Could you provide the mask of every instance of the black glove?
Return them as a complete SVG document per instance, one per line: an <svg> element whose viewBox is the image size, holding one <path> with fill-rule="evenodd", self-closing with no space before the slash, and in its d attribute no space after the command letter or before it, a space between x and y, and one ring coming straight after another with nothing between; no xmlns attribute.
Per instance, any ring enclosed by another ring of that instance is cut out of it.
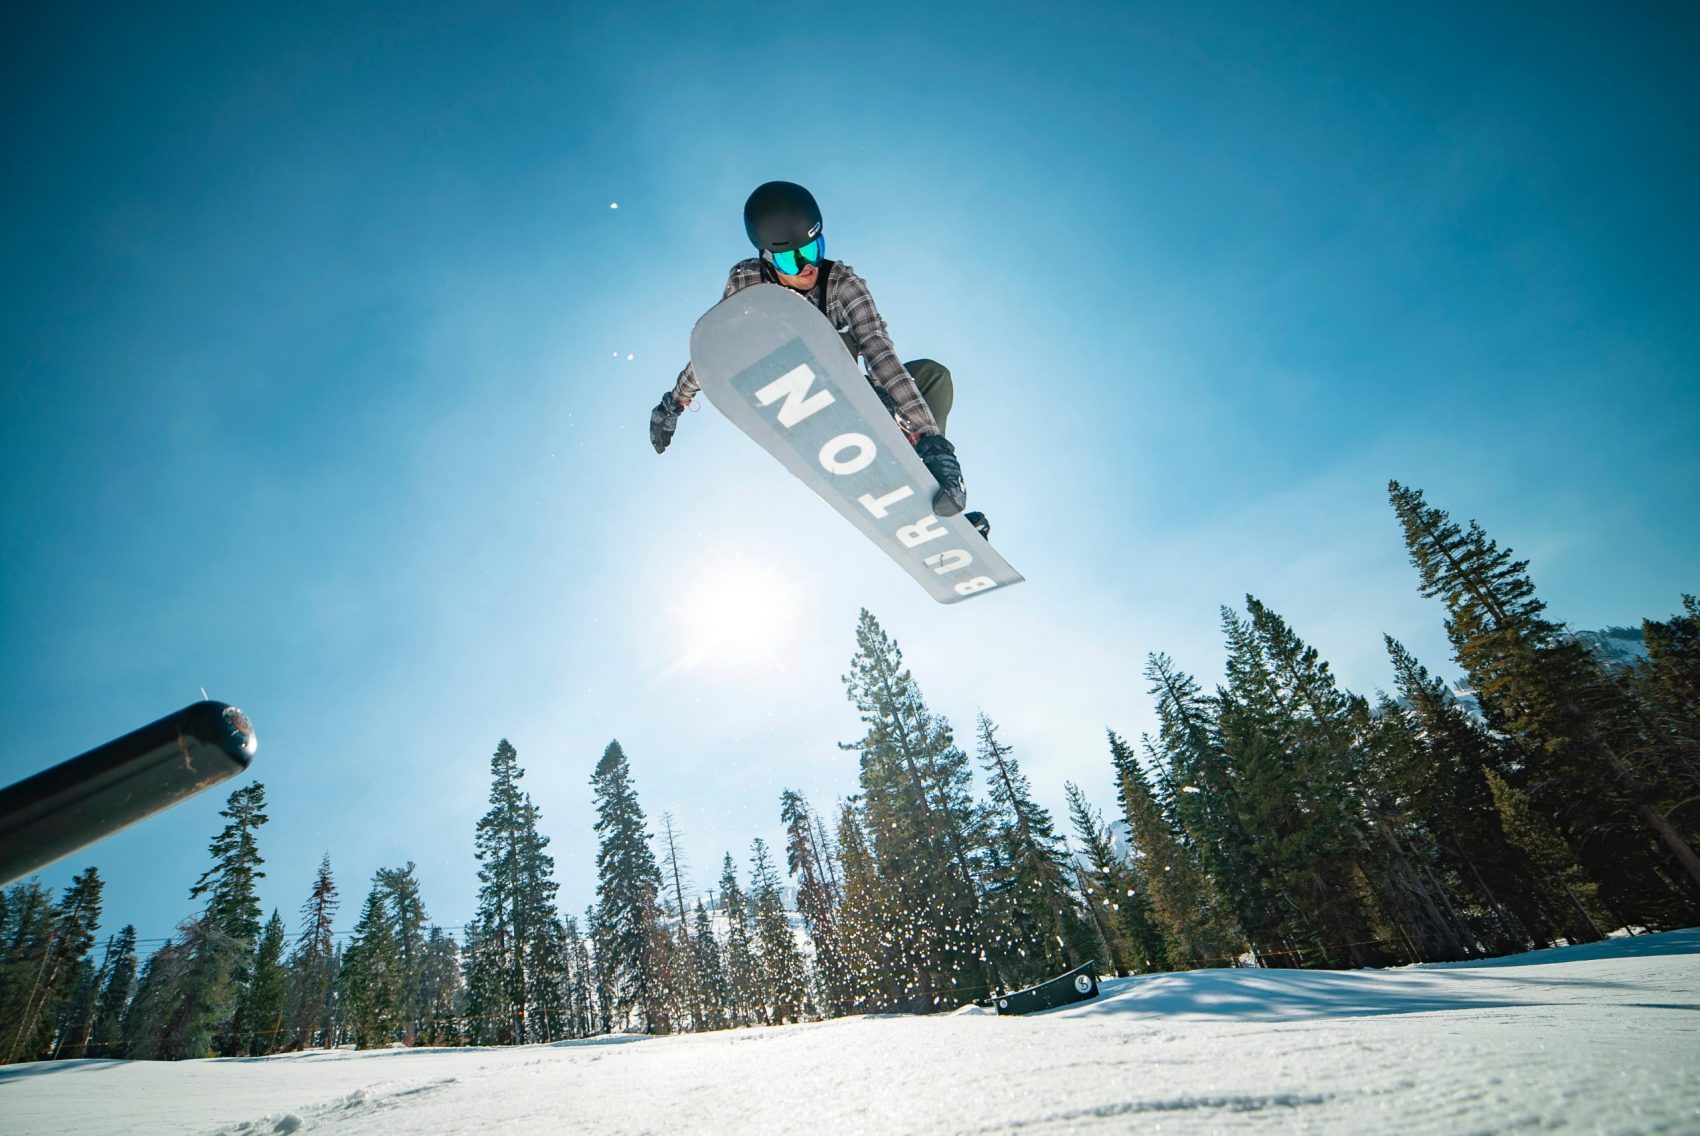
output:
<svg viewBox="0 0 1700 1136"><path fill-rule="evenodd" d="M915 444L917 454L941 486L933 501L933 511L936 516L947 517L960 513L966 507L967 495L961 469L952 445L941 433L922 436Z"/></svg>
<svg viewBox="0 0 1700 1136"><path fill-rule="evenodd" d="M678 401L670 389L663 396L651 413L649 430L651 442L658 454L663 453L672 439L685 404Z"/></svg>

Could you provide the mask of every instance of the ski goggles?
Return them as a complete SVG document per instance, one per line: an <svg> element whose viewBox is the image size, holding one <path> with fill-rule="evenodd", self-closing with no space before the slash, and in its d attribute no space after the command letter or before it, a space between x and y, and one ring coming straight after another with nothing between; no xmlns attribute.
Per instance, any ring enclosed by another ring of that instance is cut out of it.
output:
<svg viewBox="0 0 1700 1136"><path fill-rule="evenodd" d="M774 266L779 273L789 276L799 275L806 265L819 265L824 255L824 236L818 236L798 249L779 252L764 250L763 254Z"/></svg>

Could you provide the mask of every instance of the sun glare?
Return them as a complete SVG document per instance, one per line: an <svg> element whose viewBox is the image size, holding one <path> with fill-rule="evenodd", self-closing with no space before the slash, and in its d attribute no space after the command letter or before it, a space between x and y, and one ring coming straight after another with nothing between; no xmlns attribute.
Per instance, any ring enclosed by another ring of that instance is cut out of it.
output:
<svg viewBox="0 0 1700 1136"><path fill-rule="evenodd" d="M769 667L783 669L783 656L797 623L798 587L775 568L737 556L710 562L693 576L689 600L669 610L682 652L668 670Z"/></svg>

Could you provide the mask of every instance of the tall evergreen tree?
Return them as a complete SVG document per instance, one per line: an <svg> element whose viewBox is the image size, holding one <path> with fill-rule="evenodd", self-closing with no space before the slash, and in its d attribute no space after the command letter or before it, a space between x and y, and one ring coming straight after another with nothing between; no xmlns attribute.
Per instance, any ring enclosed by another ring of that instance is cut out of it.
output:
<svg viewBox="0 0 1700 1136"><path fill-rule="evenodd" d="M759 837L752 842L751 871L751 892L754 908L754 920L759 951L762 999L768 1024L802 1021L808 1007L807 978L804 961L798 949L784 906L777 875L765 842Z"/></svg>
<svg viewBox="0 0 1700 1136"><path fill-rule="evenodd" d="M244 1025L240 1019L241 995L250 979L255 948L261 932L261 910L257 894L258 879L264 878L256 833L267 821L264 785L256 781L233 792L221 814L228 822L209 846L215 861L191 889L191 898L205 898L205 906L200 915L183 929L192 956L166 1046L176 1056L198 1056L212 1051L224 1056L239 1055Z"/></svg>
<svg viewBox="0 0 1700 1136"><path fill-rule="evenodd" d="M481 887L465 955L469 1023L476 1039L484 1043L517 1044L539 1039L527 1019L535 996L531 986L534 974L547 963L543 956L550 948L549 929L556 921L554 859L546 851L549 840L538 831L540 812L519 784L524 775L515 748L504 738L500 741L491 762L490 808L477 824L475 843Z"/></svg>
<svg viewBox="0 0 1700 1136"><path fill-rule="evenodd" d="M240 1018L241 996L250 978L261 924L256 882L264 876L255 833L267 820L263 784L256 782L232 792L221 815L228 823L209 845L215 861L191 889L191 898L205 899L203 909L178 927L178 933L151 956L144 968L135 1000L125 1024L125 1043L131 1056L151 1060L239 1054L245 1027Z"/></svg>
<svg viewBox="0 0 1700 1136"><path fill-rule="evenodd" d="M1112 731L1109 735L1112 759L1120 782L1120 795L1132 844L1146 887L1152 917L1168 944L1171 964L1186 968L1228 964L1239 954L1244 944L1229 911L1190 847L1179 837L1162 809L1146 774L1126 743Z"/></svg>
<svg viewBox="0 0 1700 1136"><path fill-rule="evenodd" d="M1152 920L1143 880L1137 869L1117 853L1110 831L1103 825L1101 813L1093 807L1077 785L1071 782L1064 784L1071 822L1084 854L1081 889L1108 953L1103 964L1117 974L1132 974L1167 969L1167 946Z"/></svg>
<svg viewBox="0 0 1700 1136"><path fill-rule="evenodd" d="M593 1033L602 1034L610 1033L616 1028L614 990L609 968L605 966L602 944L606 936L600 907L594 904L587 907L585 925L589 944L587 951L590 961L589 973L596 1023Z"/></svg>
<svg viewBox="0 0 1700 1136"><path fill-rule="evenodd" d="M133 924L126 924L110 942L101 969L103 978L96 1004L92 1027L86 1043L86 1056L100 1058L120 1056L124 1021L135 992L137 967L137 933Z"/></svg>
<svg viewBox="0 0 1700 1136"><path fill-rule="evenodd" d="M1050 813L1033 800L1030 785L1011 747L999 741L995 724L983 712L977 719L978 756L990 787L992 863L986 905L986 936L1000 982L1008 989L1023 988L1095 957L1100 966L1110 966L1110 958L1098 958L1094 947L1102 944L1073 890L1065 841L1056 833Z"/></svg>
<svg viewBox="0 0 1700 1136"><path fill-rule="evenodd" d="M0 990L13 990L19 980L16 973L20 970L32 973L35 965L24 958L32 950L31 943L45 945L54 905L50 892L34 877L0 892Z"/></svg>
<svg viewBox="0 0 1700 1136"><path fill-rule="evenodd" d="M1204 694L1197 681L1162 653L1150 654L1145 672L1155 699L1159 725L1153 771L1163 791L1157 802L1171 827L1215 887L1253 948L1268 958L1291 964L1293 944L1283 939L1284 907L1269 886L1269 875L1248 825L1253 812L1245 759L1262 757L1255 744L1237 736L1233 754L1224 727L1224 691L1213 697ZM1118 794L1125 797L1126 783L1118 779ZM1170 961L1181 966L1178 954ZM1242 717L1229 720L1237 726Z"/></svg>
<svg viewBox="0 0 1700 1136"><path fill-rule="evenodd" d="M885 879L880 876L855 803L846 801L841 806L837 832L844 893L838 910L838 939L844 974L841 982L848 988L851 1012L874 1012L898 1006L912 994L908 984L912 969L902 957L907 928Z"/></svg>
<svg viewBox="0 0 1700 1136"><path fill-rule="evenodd" d="M1666 926L1685 925L1700 916L1700 858L1694 847L1696 835L1671 820L1670 802L1681 797L1666 781L1667 769L1644 759L1670 750L1626 687L1606 676L1588 648L1546 617L1524 563L1498 547L1474 521L1464 530L1425 501L1421 492L1390 482L1389 493L1425 596L1441 598L1448 610L1447 629L1457 655L1494 726L1516 741L1522 764L1507 781L1525 795L1534 809L1551 819L1581 865L1601 887L1600 897L1619 920Z"/></svg>
<svg viewBox="0 0 1700 1136"><path fill-rule="evenodd" d="M279 913L275 909L263 930L256 950L249 983L243 993L239 1017L244 1024L243 1052L248 1055L264 1055L278 1052L288 1043L286 1021L288 989L288 970L283 960L287 931Z"/></svg>
<svg viewBox="0 0 1700 1136"><path fill-rule="evenodd" d="M264 785L256 782L233 792L221 814L229 822L209 845L215 861L191 889L190 898L207 898L203 918L234 940L250 944L257 942L261 931L261 911L257 897L257 881L266 875L259 868L263 861L258 849L256 833L266 822Z"/></svg>
<svg viewBox="0 0 1700 1136"><path fill-rule="evenodd" d="M387 1046L397 1039L401 1018L401 988L400 956L386 890L381 880L375 880L342 960L338 981L343 1019L360 1049Z"/></svg>
<svg viewBox="0 0 1700 1136"><path fill-rule="evenodd" d="M1683 613L1664 621L1645 620L1642 632L1649 658L1632 676L1638 695L1646 705L1649 731L1656 739L1666 767L1661 782L1679 789L1676 800L1669 805L1670 819L1688 833L1700 828L1695 812L1700 811L1700 601L1693 595L1682 596Z"/></svg>
<svg viewBox="0 0 1700 1136"><path fill-rule="evenodd" d="M1407 719L1421 737L1421 753L1392 791L1408 803L1442 860L1466 893L1465 906L1477 911L1475 936L1490 954L1510 953L1552 940L1562 922L1539 901L1533 864L1506 838L1485 773L1509 768L1516 762L1504 740L1493 735L1462 706L1444 681L1434 677L1397 641L1387 635L1386 642L1402 704L1384 709L1384 716Z"/></svg>
<svg viewBox="0 0 1700 1136"><path fill-rule="evenodd" d="M633 1021L646 1032L667 1033L672 1027L665 1011L664 969L668 964L665 933L660 923L661 874L650 846L646 820L631 779L628 759L617 741L609 742L591 780L599 816L594 827L600 841L597 862L601 937L597 941L598 956L612 991L614 1016L620 1024Z"/></svg>
<svg viewBox="0 0 1700 1136"><path fill-rule="evenodd" d="M92 1028L95 1003L102 977L94 964L90 951L73 964L74 975L67 984L69 988L68 994L60 1001L52 1028L52 1045L46 1055L50 1060L73 1059L85 1056L85 1040Z"/></svg>
<svg viewBox="0 0 1700 1136"><path fill-rule="evenodd" d="M818 835L820 827L804 796L797 791L785 789L781 798L781 818L786 830L786 860L788 874L797 881L798 911L814 947L815 973L820 990L821 1009L829 1016L847 1013L852 1000L839 945L836 926L838 899L835 880L829 869L831 850L821 846Z"/></svg>
<svg viewBox="0 0 1700 1136"><path fill-rule="evenodd" d="M301 909L301 928L289 960L290 983L288 1018L296 1031L295 1047L302 1048L331 1045L333 996L336 973L333 921L340 902L327 851L322 858L310 896Z"/></svg>
<svg viewBox="0 0 1700 1136"><path fill-rule="evenodd" d="M464 1011L464 992L461 980L460 951L455 939L440 927L431 926L427 934L420 973L420 1018L419 1043L432 1046L454 1046L464 1044L465 1036L462 1019Z"/></svg>
<svg viewBox="0 0 1700 1136"><path fill-rule="evenodd" d="M861 739L845 746L858 751L866 822L880 869L897 894L897 902L915 923L902 955L910 1008L945 1008L990 993L992 981L981 943L980 872L985 860L984 815L972 799L972 774L967 756L956 746L948 722L928 710L918 685L904 665L901 652L868 611L862 610L857 627L857 649L844 683L867 731Z"/></svg>
<svg viewBox="0 0 1700 1136"><path fill-rule="evenodd" d="M1324 965L1363 965L1465 957L1453 926L1446 920L1406 846L1399 827L1368 790L1367 781L1377 741L1395 749L1404 735L1374 728L1367 701L1339 688L1327 663L1272 610L1248 594L1245 641L1230 636L1235 650L1250 652L1237 662L1246 670L1260 668L1273 699L1275 718L1262 723L1266 753L1279 754L1287 775L1263 801L1281 890L1316 949L1314 960Z"/></svg>
<svg viewBox="0 0 1700 1136"><path fill-rule="evenodd" d="M402 1040L412 1046L421 1029L425 1003L424 972L426 961L426 932L429 922L422 900L414 862L410 860L404 867L378 870L375 884L383 890L395 943L399 1008Z"/></svg>
<svg viewBox="0 0 1700 1136"><path fill-rule="evenodd" d="M568 1007L573 1025L573 1037L591 1037L607 1029L597 997L598 984L597 971L584 935L578 929L578 921L570 915L560 921L566 931L566 944L571 955L570 959L572 979L568 991Z"/></svg>
<svg viewBox="0 0 1700 1136"><path fill-rule="evenodd" d="M73 994L100 919L103 884L93 866L74 878L48 919L38 948L23 957L21 967L11 968L6 993L10 1012L0 1033L5 1042L4 1061L12 1062L42 1058L52 1051L61 1011Z"/></svg>
<svg viewBox="0 0 1700 1136"><path fill-rule="evenodd" d="M10 1060L8 1053L20 1040L20 1032L30 1005L39 1000L43 977L52 964L56 946L56 928L58 912L49 892L34 878L2 892L4 903L0 905L0 1062Z"/></svg>
<svg viewBox="0 0 1700 1136"><path fill-rule="evenodd" d="M751 905L738 879L733 860L728 852L724 857L720 885L722 910L728 926L723 969L727 986L727 1017L732 1026L754 1025L759 1021L764 1000L759 956L751 916Z"/></svg>
<svg viewBox="0 0 1700 1136"><path fill-rule="evenodd" d="M144 960L140 970L135 994L124 1020L120 1047L126 1056L136 1059L171 1059L191 1056L181 1028L192 1006L180 995L193 961L188 944L172 936Z"/></svg>
<svg viewBox="0 0 1700 1136"><path fill-rule="evenodd" d="M1548 908L1558 913L1559 924L1565 937L1572 942L1593 942L1605 938L1609 917L1599 904L1598 886L1574 860L1571 850L1551 824L1531 805L1528 797L1491 768L1484 775L1497 807L1506 836L1536 867L1535 884Z"/></svg>
<svg viewBox="0 0 1700 1136"><path fill-rule="evenodd" d="M693 972L703 1012L702 1024L698 1028L708 1030L724 1029L728 1024L728 1007L730 996L721 948L715 937L710 915L700 899L696 902L694 918L694 932L690 943Z"/></svg>

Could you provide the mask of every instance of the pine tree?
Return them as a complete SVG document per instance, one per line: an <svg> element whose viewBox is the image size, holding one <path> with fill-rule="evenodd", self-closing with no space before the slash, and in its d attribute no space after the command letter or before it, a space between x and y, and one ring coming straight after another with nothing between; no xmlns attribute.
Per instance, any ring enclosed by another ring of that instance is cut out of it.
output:
<svg viewBox="0 0 1700 1136"><path fill-rule="evenodd" d="M711 920L707 910L700 899L696 903L694 919L694 933L691 940L691 958L699 1001L703 1008L703 1020L700 1029L709 1030L725 1029L728 1024L728 1005L730 996L721 948L715 937Z"/></svg>
<svg viewBox="0 0 1700 1136"><path fill-rule="evenodd" d="M8 1060L7 1053L19 1039L19 1034L30 1005L39 999L43 974L51 966L56 943L55 926L58 913L49 892L32 878L2 893L6 902L0 906L0 1061Z"/></svg>
<svg viewBox="0 0 1700 1136"><path fill-rule="evenodd" d="M1101 813L1091 806L1078 786L1070 781L1064 785L1072 824L1085 856L1080 888L1107 950L1105 966L1122 975L1167 969L1167 945L1152 921L1143 879L1136 869L1117 854L1110 832L1103 826Z"/></svg>
<svg viewBox="0 0 1700 1136"><path fill-rule="evenodd" d="M198 917L182 929L192 960L179 995L181 1001L172 1016L166 1047L175 1056L198 1056L212 1051L224 1056L239 1055L244 1024L240 1020L241 995L249 980L255 946L261 932L261 910L257 895L257 881L265 876L256 838L257 829L266 823L264 784L255 782L233 792L221 814L229 822L209 845L215 861L191 889L191 898L205 898L206 905Z"/></svg>
<svg viewBox="0 0 1700 1136"><path fill-rule="evenodd" d="M598 959L612 991L614 1019L622 1025L633 1020L643 1032L666 1033L672 1027L665 1011L666 934L660 923L660 872L649 843L646 820L632 783L628 761L617 740L607 746L591 781L597 805L598 818L594 828L600 840L597 862L601 938L597 939Z"/></svg>
<svg viewBox="0 0 1700 1136"><path fill-rule="evenodd" d="M343 1017L359 1049L387 1046L396 1040L401 1018L400 958L385 886L375 879L342 961L338 982Z"/></svg>
<svg viewBox="0 0 1700 1136"><path fill-rule="evenodd" d="M849 1012L876 1012L897 1006L907 998L909 966L899 961L904 929L891 890L879 873L854 802L842 803L837 831L844 890L838 913L838 938L844 974L841 981L849 993Z"/></svg>
<svg viewBox="0 0 1700 1136"><path fill-rule="evenodd" d="M5 1043L4 1059L7 1063L42 1058L52 1051L60 1015L75 990L84 961L93 944L100 916L103 884L93 866L74 878L56 908L51 912L39 950L26 957L7 990L10 1013L0 1028L0 1037ZM29 965L36 953L40 961Z"/></svg>
<svg viewBox="0 0 1700 1136"><path fill-rule="evenodd" d="M85 1040L91 1029L96 998L102 977L98 972L90 956L86 954L73 963L74 976L67 982L68 993L61 999L51 1027L52 1044L46 1055L49 1060L73 1059L85 1056Z"/></svg>
<svg viewBox="0 0 1700 1136"><path fill-rule="evenodd" d="M777 876L765 842L759 837L752 841L751 872L751 895L754 906L754 920L759 951L762 998L767 1022L774 1025L802 1020L808 1005L806 970L786 914Z"/></svg>
<svg viewBox="0 0 1700 1136"><path fill-rule="evenodd" d="M1421 811L1420 789L1440 771L1429 768L1430 754L1420 731L1395 700L1383 692L1362 731L1362 751L1355 770L1355 790L1361 798L1365 832L1371 836L1365 854L1369 883L1374 891L1387 936L1399 940L1406 957L1415 962L1459 960L1483 953L1479 943L1479 921L1468 918L1463 909L1469 897L1442 846L1432 837L1431 818Z"/></svg>
<svg viewBox="0 0 1700 1136"><path fill-rule="evenodd" d="M586 911L587 952L590 962L589 975L596 1022L593 1032L599 1034L611 1033L615 1028L615 996L609 969L605 966L602 945L606 935L600 907L592 904Z"/></svg>
<svg viewBox="0 0 1700 1136"><path fill-rule="evenodd" d="M1242 742L1231 755L1223 718L1236 727L1243 719L1224 715L1225 692L1207 697L1193 677L1179 669L1167 655L1150 654L1145 672L1155 698L1159 724L1153 770L1164 792L1159 802L1174 832L1179 833L1204 874L1211 880L1254 950L1274 960L1290 964L1292 943L1283 940L1284 907L1268 885L1269 873L1248 826L1252 808L1246 798L1249 779L1242 765L1246 756L1258 757L1258 751ZM1229 658L1230 677L1236 672L1233 658ZM1171 954L1171 964L1180 965L1182 959ZM1118 780L1119 794L1127 787Z"/></svg>
<svg viewBox="0 0 1700 1136"><path fill-rule="evenodd" d="M571 948L564 923L558 918L543 928L534 957L530 1015L533 1040L548 1042L574 1036L570 1033L571 967Z"/></svg>
<svg viewBox="0 0 1700 1136"><path fill-rule="evenodd" d="M1603 926L1609 918L1599 905L1598 886L1575 861L1567 844L1531 804L1528 797L1491 768L1484 775L1498 810L1506 837L1536 865L1535 883L1549 909L1558 912L1563 933L1570 942L1593 942L1607 937Z"/></svg>
<svg viewBox="0 0 1700 1136"><path fill-rule="evenodd" d="M1700 715L1700 600L1686 593L1682 598L1683 614L1663 622L1646 620L1643 629L1654 679L1673 711L1681 712L1692 727L1695 715Z"/></svg>
<svg viewBox="0 0 1700 1136"><path fill-rule="evenodd" d="M1229 964L1243 950L1243 941L1216 888L1190 848L1181 840L1162 810L1146 774L1126 743L1112 731L1109 735L1112 759L1120 782L1120 795L1133 848L1146 884L1152 918L1168 943L1171 964L1187 968Z"/></svg>
<svg viewBox="0 0 1700 1136"><path fill-rule="evenodd" d="M124 1024L136 987L137 959L136 953L137 935L135 925L127 924L109 943L102 967L103 980L97 1000L91 1030L86 1043L86 1055L95 1059L120 1056Z"/></svg>
<svg viewBox="0 0 1700 1136"><path fill-rule="evenodd" d="M820 826L802 793L786 788L781 796L781 819L786 829L786 858L788 874L798 882L798 910L814 948L815 973L820 989L821 1008L828 1017L848 1012L851 996L838 942L836 925L838 898L835 881L829 869L831 851L821 846L818 836Z"/></svg>
<svg viewBox="0 0 1700 1136"><path fill-rule="evenodd" d="M413 1045L422 1025L425 997L423 985L428 917L422 902L414 861L409 861L403 868L379 869L376 878L377 886L383 890L396 948L397 979L402 1040L409 1045Z"/></svg>
<svg viewBox="0 0 1700 1136"><path fill-rule="evenodd" d="M478 823L475 837L481 887L463 962L467 973L468 1016L475 1039L481 1043L518 1044L539 1039L527 1019L535 996L530 984L537 969L546 968L550 929L557 918L553 858L545 852L549 842L538 830L540 812L518 785L524 774L514 748L504 737L492 757L490 808Z"/></svg>
<svg viewBox="0 0 1700 1136"><path fill-rule="evenodd" d="M1442 511L1428 506L1420 492L1390 482L1389 493L1425 596L1441 598L1448 609L1447 632L1491 723L1516 741L1523 764L1508 781L1528 798L1531 807L1550 819L1587 874L1601 885L1600 897L1616 918L1662 926L1684 925L1700 917L1700 862L1691 835L1671 821L1666 770L1642 757L1669 752L1645 708L1604 673L1586 646L1546 618L1524 563L1498 547L1474 521L1463 531Z"/></svg>
<svg viewBox="0 0 1700 1136"><path fill-rule="evenodd" d="M1403 777L1388 790L1406 802L1441 859L1438 870L1449 871L1464 894L1465 917L1473 924L1475 936L1490 954L1512 953L1552 940L1563 923L1540 902L1536 868L1505 836L1485 772L1512 768L1516 760L1503 740L1491 734L1461 706L1444 681L1434 677L1397 641L1387 635L1386 642L1402 704L1383 707L1383 718L1407 720L1420 737L1420 750Z"/></svg>
<svg viewBox="0 0 1700 1136"><path fill-rule="evenodd" d="M1278 875L1286 898L1297 906L1317 949L1313 963L1356 966L1465 957L1460 942L1414 864L1397 824L1378 808L1365 783L1376 740L1397 744L1399 735L1374 728L1367 701L1338 687L1327 663L1274 612L1250 595L1246 596L1251 657L1242 665L1263 668L1274 697L1275 718L1264 726L1271 750L1282 753L1291 778L1270 787L1279 805L1265 798L1279 857Z"/></svg>
<svg viewBox="0 0 1700 1136"><path fill-rule="evenodd" d="M288 1019L297 1032L295 1047L302 1048L331 1045L333 995L336 972L334 965L335 946L333 920L340 903L327 851L322 858L310 896L301 909L301 929L289 960L290 988L288 1003Z"/></svg>
<svg viewBox="0 0 1700 1136"><path fill-rule="evenodd" d="M985 859L984 816L971 797L972 772L966 755L955 745L949 724L927 710L917 683L903 665L901 652L869 612L862 610L857 629L857 649L844 682L867 730L862 739L845 747L859 751L865 817L877 861L913 926L903 940L902 961L907 1002L915 1009L947 1008L990 993L991 977L982 946L979 873Z"/></svg>
<svg viewBox="0 0 1700 1136"><path fill-rule="evenodd" d="M465 1034L462 1023L464 1008L464 993L461 982L460 950L456 941L440 927L432 926L428 931L419 976L420 1018L419 1043L432 1046L454 1046L464 1044Z"/></svg>
<svg viewBox="0 0 1700 1136"><path fill-rule="evenodd" d="M1033 800L1030 786L1011 747L999 741L994 723L983 712L977 719L978 756L990 787L994 871L990 874L984 922L998 977L1006 989L1020 989L1094 958L1094 940L1101 944L1073 891L1065 843L1056 832L1050 814ZM1100 957L1097 964L1109 967L1111 959Z"/></svg>
<svg viewBox="0 0 1700 1136"><path fill-rule="evenodd" d="M567 934L571 980L569 986L568 1008L571 1022L571 1035L577 1037L589 1037L606 1030L598 1002L598 982L594 965L584 938L574 917L568 915L562 922Z"/></svg>
<svg viewBox="0 0 1700 1136"><path fill-rule="evenodd" d="M283 959L287 931L280 915L275 909L263 930L256 950L250 980L244 992L240 1015L246 1033L242 1048L245 1055L265 1055L277 1052L287 1043L286 1017L288 989L288 972Z"/></svg>
<svg viewBox="0 0 1700 1136"><path fill-rule="evenodd" d="M1638 695L1645 704L1651 732L1658 740L1665 767L1660 780L1677 791L1669 806L1671 819L1692 835L1700 825L1695 816L1700 809L1700 603L1693 594L1682 596L1684 613L1664 621L1645 620L1642 630L1649 658L1632 676Z"/></svg>
<svg viewBox="0 0 1700 1136"><path fill-rule="evenodd" d="M728 1021L735 1027L755 1024L760 1021L764 999L760 964L751 919L751 906L739 882L732 858L728 852L724 857L720 884L722 909L727 923L727 936L723 968L728 994L726 1001Z"/></svg>
<svg viewBox="0 0 1700 1136"><path fill-rule="evenodd" d="M134 997L124 1019L120 1049L131 1059L174 1059L191 1055L181 1035L182 1022L190 1007L181 992L193 961L188 946L174 936L169 938L145 960L141 967Z"/></svg>

